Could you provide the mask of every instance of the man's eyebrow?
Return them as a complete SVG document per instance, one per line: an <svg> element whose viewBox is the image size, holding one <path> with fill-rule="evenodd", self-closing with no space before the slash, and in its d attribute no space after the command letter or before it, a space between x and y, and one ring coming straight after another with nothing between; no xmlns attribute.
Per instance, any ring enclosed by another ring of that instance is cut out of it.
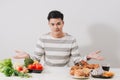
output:
<svg viewBox="0 0 120 80"><path fill-rule="evenodd" d="M55 23L51 23L49 24L53 24Z"/></svg>
<svg viewBox="0 0 120 80"><path fill-rule="evenodd" d="M57 22L57 23L61 23L62 22ZM51 24L55 24L55 23L51 23Z"/></svg>

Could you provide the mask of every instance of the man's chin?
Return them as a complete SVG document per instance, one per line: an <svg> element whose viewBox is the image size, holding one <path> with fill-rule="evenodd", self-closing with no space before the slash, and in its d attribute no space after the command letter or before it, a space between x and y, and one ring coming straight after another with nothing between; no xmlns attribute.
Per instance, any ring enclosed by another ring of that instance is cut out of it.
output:
<svg viewBox="0 0 120 80"><path fill-rule="evenodd" d="M55 35L61 35L63 33L59 32L54 32Z"/></svg>
<svg viewBox="0 0 120 80"><path fill-rule="evenodd" d="M61 34L61 32L60 31L56 31L53 33L57 34Z"/></svg>

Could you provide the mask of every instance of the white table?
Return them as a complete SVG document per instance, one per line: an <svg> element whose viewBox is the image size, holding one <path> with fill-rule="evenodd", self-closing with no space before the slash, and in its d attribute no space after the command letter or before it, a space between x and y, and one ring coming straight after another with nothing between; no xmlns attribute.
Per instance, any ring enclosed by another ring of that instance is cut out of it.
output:
<svg viewBox="0 0 120 80"><path fill-rule="evenodd" d="M5 77L1 72L0 75L0 80L82 80L80 79L74 79L74 78L70 76L69 72L69 68L65 67L58 67L60 68L56 67L52 68L54 67L50 68L45 68L43 72L39 74L40 73L31 73L32 77L33 78L27 78L13 77L15 76L9 77ZM109 70L115 73L115 76L114 77L110 79L106 79L94 78L90 77L89 79L83 79L86 80L120 80L120 69L116 68L112 68Z"/></svg>

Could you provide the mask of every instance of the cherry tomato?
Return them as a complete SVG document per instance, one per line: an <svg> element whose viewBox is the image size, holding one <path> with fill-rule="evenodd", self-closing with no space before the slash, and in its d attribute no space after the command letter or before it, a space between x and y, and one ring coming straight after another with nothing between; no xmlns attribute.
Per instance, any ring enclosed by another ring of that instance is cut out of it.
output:
<svg viewBox="0 0 120 80"><path fill-rule="evenodd" d="M43 70L43 69L42 65L38 64L36 64L36 70Z"/></svg>
<svg viewBox="0 0 120 80"><path fill-rule="evenodd" d="M28 67L28 69L32 69L30 70L34 69L32 64L29 64Z"/></svg>
<svg viewBox="0 0 120 80"><path fill-rule="evenodd" d="M22 66L18 66L17 65L16 70L20 72L21 70L22 72L23 68Z"/></svg>
<svg viewBox="0 0 120 80"><path fill-rule="evenodd" d="M36 69L36 64L32 64L32 68L35 69Z"/></svg>

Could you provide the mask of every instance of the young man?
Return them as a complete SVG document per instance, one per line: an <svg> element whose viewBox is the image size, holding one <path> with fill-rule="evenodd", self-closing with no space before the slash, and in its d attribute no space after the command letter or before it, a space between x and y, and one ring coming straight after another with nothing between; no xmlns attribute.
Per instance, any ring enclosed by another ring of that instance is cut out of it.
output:
<svg viewBox="0 0 120 80"><path fill-rule="evenodd" d="M46 65L51 66L64 66L70 64L71 61L73 66L73 63L77 63L81 60L85 60L94 59L101 60L104 58L100 56L99 55L100 51L93 52L82 58L80 55L78 46L76 42L76 39L72 36L67 33L63 32L64 21L63 18L64 20L64 15L59 11L53 10L55 11L51 11L48 15L48 24L51 30L51 32L45 34L40 37L37 43L34 55L30 55L27 53L23 51L18 50L18 51L15 52L18 53L18 54L14 57L18 59L19 58L24 58L31 57L33 59L40 61L41 57L44 56L44 61Z"/></svg>

